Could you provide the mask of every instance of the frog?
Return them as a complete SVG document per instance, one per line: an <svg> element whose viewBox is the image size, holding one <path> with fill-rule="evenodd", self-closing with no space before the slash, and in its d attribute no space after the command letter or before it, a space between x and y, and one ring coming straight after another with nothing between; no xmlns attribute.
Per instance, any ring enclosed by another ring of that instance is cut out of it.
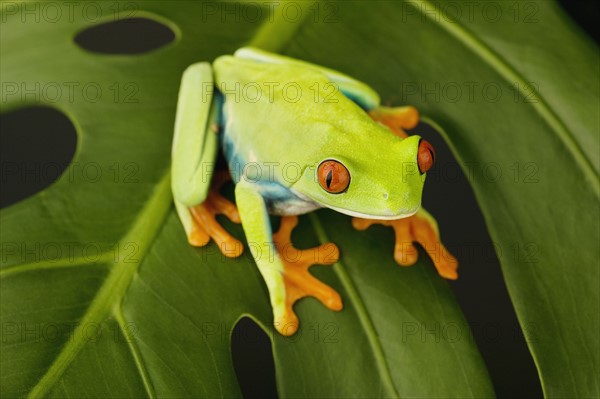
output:
<svg viewBox="0 0 600 399"><path fill-rule="evenodd" d="M248 247L267 288L275 329L284 336L294 335L300 326L293 305L302 298L313 297L333 311L343 310L342 298L335 289L316 278L308 269L314 265L335 265L340 257L340 249L334 243L323 243L315 248L297 249L291 241L291 235L298 222L298 216L324 208L348 215L355 230L365 230L375 223L392 227L396 238L392 256L400 266L414 265L418 257L415 241L425 249L440 276L452 280L457 278L458 261L442 244L436 220L420 206L426 175L435 164L435 150L428 141L417 135L408 134L420 121L419 111L412 105L383 106L377 92L365 83L336 70L309 62L251 47L242 47L230 55L219 56L212 63L200 62L189 65L182 75L176 110L171 163L171 184L175 208L189 244L200 248L214 241L225 257L240 257L245 246L224 228L216 218L220 214L235 223L241 223ZM233 203L221 193L221 188L230 178L235 185ZM227 164L225 171L215 169L220 150ZM274 232L270 222L273 217L281 217L279 229Z"/></svg>

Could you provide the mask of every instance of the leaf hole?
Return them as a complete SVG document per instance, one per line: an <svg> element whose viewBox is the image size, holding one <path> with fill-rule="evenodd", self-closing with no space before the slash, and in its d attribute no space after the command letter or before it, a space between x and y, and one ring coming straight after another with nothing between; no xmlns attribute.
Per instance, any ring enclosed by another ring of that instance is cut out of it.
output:
<svg viewBox="0 0 600 399"><path fill-rule="evenodd" d="M175 37L175 33L167 26L159 22L145 18L129 18L105 23L90 27L78 33L74 39L77 45L89 51L102 54L139 54L148 52L162 47L174 41Z"/></svg>
<svg viewBox="0 0 600 399"><path fill-rule="evenodd" d="M231 348L234 367L243 397L247 399L252 398L278 398L276 387L275 376L275 370L271 342L268 336L253 320L248 317L242 317L235 326L231 338Z"/></svg>
<svg viewBox="0 0 600 399"><path fill-rule="evenodd" d="M66 115L56 109L45 107L28 107L0 115L0 145L1 173L0 208L6 207L32 195L42 190L50 185L60 177L71 162L75 153L77 142L77 135L75 127Z"/></svg>

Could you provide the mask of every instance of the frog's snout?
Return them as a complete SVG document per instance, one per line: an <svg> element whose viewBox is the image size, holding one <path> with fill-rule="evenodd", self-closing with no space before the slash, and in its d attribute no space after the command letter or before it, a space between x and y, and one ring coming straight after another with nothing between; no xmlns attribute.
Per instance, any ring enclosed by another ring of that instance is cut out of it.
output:
<svg viewBox="0 0 600 399"><path fill-rule="evenodd" d="M417 162L420 173L423 174L432 168L435 162L435 151L432 145L428 141L421 139L418 146L417 157Z"/></svg>

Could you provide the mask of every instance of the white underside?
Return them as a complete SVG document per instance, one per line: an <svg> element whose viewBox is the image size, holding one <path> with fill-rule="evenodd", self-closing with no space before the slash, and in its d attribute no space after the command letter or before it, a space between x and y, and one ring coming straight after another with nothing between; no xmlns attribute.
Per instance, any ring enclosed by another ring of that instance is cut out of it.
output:
<svg viewBox="0 0 600 399"><path fill-rule="evenodd" d="M350 216L364 218L364 219L387 220L395 220L409 217L417 213L420 207L413 211L409 213L400 215L379 215L367 214L358 212L336 207L330 206L326 206L336 211Z"/></svg>

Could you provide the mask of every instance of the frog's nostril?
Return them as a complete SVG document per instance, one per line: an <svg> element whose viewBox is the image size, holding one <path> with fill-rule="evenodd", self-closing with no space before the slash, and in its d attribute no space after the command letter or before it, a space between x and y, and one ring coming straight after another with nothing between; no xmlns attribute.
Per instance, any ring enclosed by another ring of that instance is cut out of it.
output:
<svg viewBox="0 0 600 399"><path fill-rule="evenodd" d="M421 174L425 173L433 167L435 160L435 151L432 145L427 141L422 139L419 143L418 150L417 159L418 167Z"/></svg>

